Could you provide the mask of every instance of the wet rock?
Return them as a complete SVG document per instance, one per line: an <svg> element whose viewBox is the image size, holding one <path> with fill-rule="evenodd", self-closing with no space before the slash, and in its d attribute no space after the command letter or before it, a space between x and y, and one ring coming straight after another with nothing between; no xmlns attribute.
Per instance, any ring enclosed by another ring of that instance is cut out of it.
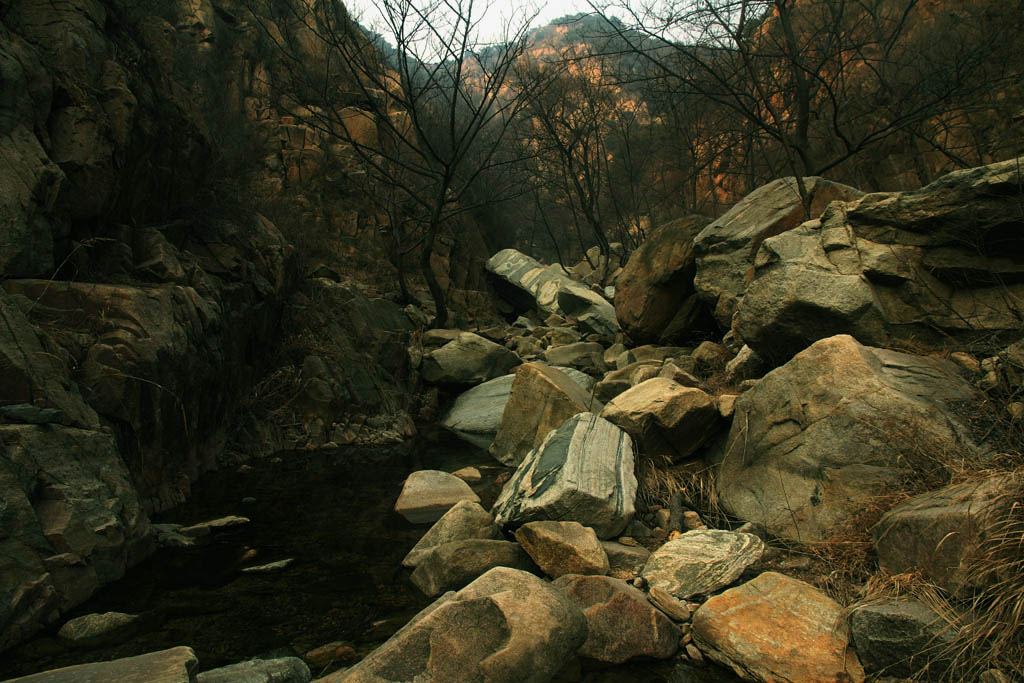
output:
<svg viewBox="0 0 1024 683"><path fill-rule="evenodd" d="M547 436L541 444L527 455L499 496L492 510L496 522L501 526L518 526L528 521L551 520L576 521L595 530L599 538L608 538L622 531L634 515L637 484L634 472L633 444L629 436L616 426L591 413L582 413L570 418Z"/></svg>
<svg viewBox="0 0 1024 683"><path fill-rule="evenodd" d="M696 268L694 286L699 295L714 309L715 318L723 329L730 329L734 312L743 296L746 284L744 278L753 265L758 248L765 239L793 229L804 222L805 215L795 178L789 177L775 180L755 190L744 198L725 214L704 228L694 239L694 253ZM859 190L818 177L808 177L803 180L811 196L811 217L817 217L831 201L855 199L863 194Z"/></svg>
<svg viewBox="0 0 1024 683"><path fill-rule="evenodd" d="M59 618L60 613L84 601L101 585L122 577L128 567L142 560L153 548L148 522L112 436L103 433L54 425L0 425L0 496L4 533L0 538L0 556L11 560L0 574L0 650L22 640Z"/></svg>
<svg viewBox="0 0 1024 683"><path fill-rule="evenodd" d="M282 571L288 567L294 562L294 558L288 558L281 560L250 567L246 567L239 570L243 573L252 574L265 574L276 573Z"/></svg>
<svg viewBox="0 0 1024 683"><path fill-rule="evenodd" d="M587 639L587 624L581 610L560 591L530 573L506 568L494 568L460 591L441 597L417 615L391 638L351 669L324 677L325 683L374 683L423 680L452 682L483 680L541 683L550 680Z"/></svg>
<svg viewBox="0 0 1024 683"><path fill-rule="evenodd" d="M272 659L254 659L200 673L195 678L195 683L308 683L312 677L309 669L305 662L296 657L283 657Z"/></svg>
<svg viewBox="0 0 1024 683"><path fill-rule="evenodd" d="M808 584L774 572L765 572L753 580L707 600L693 615L693 632L696 643L704 653L748 680L775 681L832 681L836 683L857 683L864 680L864 672L855 652L850 646L848 634L842 626L842 608L823 593Z"/></svg>
<svg viewBox="0 0 1024 683"><path fill-rule="evenodd" d="M993 476L978 482L954 485L918 495L888 511L876 525L872 532L880 566L884 571L894 574L910 571L920 571L926 579L950 592L965 592L990 585L1000 578L994 575L971 571L971 564L979 558L989 525L996 516L1004 514L1013 502L1006 495L1009 479L1004 476Z"/></svg>
<svg viewBox="0 0 1024 683"><path fill-rule="evenodd" d="M556 578L565 574L606 574L609 569L609 562L606 554L593 529L572 521L535 521L523 524L515 533L515 538L533 560L548 576Z"/></svg>
<svg viewBox="0 0 1024 683"><path fill-rule="evenodd" d="M100 614L88 614L68 621L62 626L57 635L60 640L66 644L76 647L90 647L127 638L134 632L137 626L138 615L115 612L109 612Z"/></svg>
<svg viewBox="0 0 1024 683"><path fill-rule="evenodd" d="M888 676L911 677L926 667L938 677L943 673L943 664L948 665L951 652L946 650L955 638L955 630L937 614L919 601L911 599L897 599L868 604L855 608L850 615L850 631L860 660L867 674L883 673Z"/></svg>
<svg viewBox="0 0 1024 683"><path fill-rule="evenodd" d="M426 381L437 384L477 384L505 374L521 362L516 354L502 346L469 332L462 332L457 337L440 348L424 355L420 367L420 372Z"/></svg>
<svg viewBox="0 0 1024 683"><path fill-rule="evenodd" d="M35 674L15 679L10 682L27 683L80 683L84 681L102 681L106 683L136 683L142 681L149 683L194 683L199 664L197 657L191 648L182 646L132 657L100 662L77 665Z"/></svg>
<svg viewBox="0 0 1024 683"><path fill-rule="evenodd" d="M431 523L435 522L457 503L464 500L479 502L479 498L464 481L448 473L436 470L420 470L409 475L404 484L394 509L398 513L414 524Z"/></svg>
<svg viewBox="0 0 1024 683"><path fill-rule="evenodd" d="M537 363L527 363L518 368L511 389L511 393L502 415L500 425L489 452L503 464L517 466L530 450L538 446L550 432L574 415L590 410L593 402L599 411L602 406L594 400L575 382L559 370Z"/></svg>
<svg viewBox="0 0 1024 683"><path fill-rule="evenodd" d="M607 404L601 415L627 432L637 441L644 454L666 456L677 460L690 456L719 429L719 411L712 397L700 389L684 387L667 378L654 377L620 394Z"/></svg>
<svg viewBox="0 0 1024 683"><path fill-rule="evenodd" d="M517 569L528 570L533 567L529 556L519 544L504 540L482 539L464 539L441 544L433 548L420 561L410 577L411 581L428 597L435 597L446 591L460 589L494 567L509 567Z"/></svg>
<svg viewBox="0 0 1024 683"><path fill-rule="evenodd" d="M415 545L402 561L403 566L414 568L435 548L443 544L458 540L475 539L493 539L500 538L500 532L489 513L474 501L464 500L457 503L446 512Z"/></svg>
<svg viewBox="0 0 1024 683"><path fill-rule="evenodd" d="M765 547L763 542L754 535L720 530L696 530L685 533L666 543L652 554L642 572L643 578L653 587L661 588L676 598L683 599L698 595L711 594L727 586L737 579L748 566L760 559Z"/></svg>
<svg viewBox="0 0 1024 683"><path fill-rule="evenodd" d="M617 579L605 576L586 576L569 574L556 579L552 585L562 590L582 609L587 621L588 631L587 639L577 653L581 656L608 663L622 663L638 657L665 659L672 656L678 648L679 630L665 615L650 605L642 592Z"/></svg>
<svg viewBox="0 0 1024 683"><path fill-rule="evenodd" d="M973 448L954 408L955 402L970 400L977 395L952 363L862 345L850 336L842 335L819 341L765 377L736 399L731 431L719 456L718 486L723 507L736 516L762 525L769 533L804 542L821 540L897 481L897 466L906 462L907 454L930 449Z"/></svg>

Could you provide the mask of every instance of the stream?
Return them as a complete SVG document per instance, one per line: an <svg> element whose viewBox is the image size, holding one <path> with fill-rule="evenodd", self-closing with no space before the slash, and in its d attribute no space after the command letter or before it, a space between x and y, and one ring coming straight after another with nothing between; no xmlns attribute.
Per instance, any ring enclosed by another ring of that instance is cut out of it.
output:
<svg viewBox="0 0 1024 683"><path fill-rule="evenodd" d="M204 475L185 504L154 517L153 523L192 524L229 515L249 517L250 524L217 533L212 543L190 549L163 549L79 606L49 630L6 652L0 659L0 680L81 663L127 657L181 645L193 647L204 671L258 656L297 656L331 641L347 641L361 658L387 639L430 601L416 589L400 562L429 526L411 524L391 510L407 474L420 468L452 470L474 464L485 476L475 488L487 508L500 491L493 478L502 470L487 454L443 433L432 435L425 444L309 452L293 452ZM678 683L735 680L727 671L667 663L643 663L568 674L566 681ZM135 635L112 645L76 649L63 645L55 636L62 622L81 615L111 611L143 615ZM241 568L292 558L294 562L279 572L262 574L242 573Z"/></svg>

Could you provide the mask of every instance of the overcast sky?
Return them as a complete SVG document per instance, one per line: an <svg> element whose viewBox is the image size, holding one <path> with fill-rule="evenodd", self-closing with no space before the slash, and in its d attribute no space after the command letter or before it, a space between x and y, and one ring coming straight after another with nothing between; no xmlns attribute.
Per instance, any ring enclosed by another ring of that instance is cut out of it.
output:
<svg viewBox="0 0 1024 683"><path fill-rule="evenodd" d="M498 39L508 24L519 21L529 13L540 11L530 27L538 27L549 23L553 20L566 15L590 11L590 7L586 0L505 0L474 0L474 14L479 16L480 12L487 8L480 26L480 40L489 41ZM346 6L359 20L365 26L379 32L394 44L393 38L383 31L379 24L380 15L376 3L371 0L343 0Z"/></svg>

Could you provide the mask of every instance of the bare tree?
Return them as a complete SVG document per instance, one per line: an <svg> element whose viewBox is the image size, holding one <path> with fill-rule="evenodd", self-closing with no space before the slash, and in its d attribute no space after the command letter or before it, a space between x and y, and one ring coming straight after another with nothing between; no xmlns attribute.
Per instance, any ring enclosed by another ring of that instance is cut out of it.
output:
<svg viewBox="0 0 1024 683"><path fill-rule="evenodd" d="M507 85L513 66L524 49L530 15L506 24L504 36L486 43L479 34L487 4L472 0L379 0L374 29L394 41L394 49L367 36L338 1L252 0L266 3L262 12L254 12L274 46L287 60L275 86L291 98L296 116L325 135L343 142L368 172L370 179L399 195L390 202L392 259L400 269L404 254L414 250L436 308L435 327L447 323L447 302L430 263L438 233L455 215L473 209L470 190L483 174L493 178L495 172L512 165L505 139L509 124L522 106L527 90L510 90ZM367 136L365 120L372 120L374 135ZM492 202L503 189L499 184L487 199ZM273 24L259 17L275 17ZM319 52L311 61L309 51Z"/></svg>

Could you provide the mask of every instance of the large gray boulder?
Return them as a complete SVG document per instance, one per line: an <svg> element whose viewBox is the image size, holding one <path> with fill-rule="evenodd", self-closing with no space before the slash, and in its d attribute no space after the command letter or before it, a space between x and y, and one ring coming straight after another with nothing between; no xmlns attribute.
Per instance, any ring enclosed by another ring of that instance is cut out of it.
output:
<svg viewBox="0 0 1024 683"><path fill-rule="evenodd" d="M1007 217L1019 214L1023 193L1017 159L982 167L954 172L917 191L869 194L853 201L835 203L817 219L764 241L756 257L755 270L737 312L736 330L745 343L766 358L780 363L819 339L846 332L868 345L889 346L899 341L938 345L949 338L987 332L1020 331L1024 326L1017 302L1024 294L1024 244L1008 226Z"/></svg>
<svg viewBox="0 0 1024 683"><path fill-rule="evenodd" d="M112 435L56 425L0 425L0 518L3 522L0 534L0 650L22 641L92 595L100 586L121 578L128 567L142 560L153 549L148 522Z"/></svg>
<svg viewBox="0 0 1024 683"><path fill-rule="evenodd" d="M984 556L984 544L990 537L993 524L1005 516L1012 505L1020 503L1012 495L1011 479L1004 475L995 475L979 481L948 486L913 497L890 510L880 519L873 529L874 544L881 568L888 573L920 572L927 580L949 592L969 594L972 590L986 588L1002 578L992 573L977 572L974 567Z"/></svg>
<svg viewBox="0 0 1024 683"><path fill-rule="evenodd" d="M543 520L574 521L594 529L599 538L608 538L622 531L634 515L637 483L634 473L633 443L628 434L609 422L591 413L581 413L570 418L549 434L539 446L528 453L498 497L492 510L498 525L518 527L526 522Z"/></svg>
<svg viewBox="0 0 1024 683"><path fill-rule="evenodd" d="M867 673L910 678L926 667L938 678L953 655L951 646L956 637L956 630L931 609L921 602L910 597L873 602L854 608L850 615L850 632L859 657Z"/></svg>
<svg viewBox="0 0 1024 683"><path fill-rule="evenodd" d="M973 448L953 404L978 396L950 362L864 346L848 335L821 340L769 374L736 399L731 430L715 461L719 463L717 480L722 507L739 517L762 525L772 534L806 542L822 540L890 486L898 484L898 467L915 467L909 457L935 449Z"/></svg>
<svg viewBox="0 0 1024 683"><path fill-rule="evenodd" d="M489 449L501 424L502 416L509 399L515 375L511 374L495 378L474 387L459 395L452 407L441 421L441 425L450 430L464 440L484 450Z"/></svg>
<svg viewBox="0 0 1024 683"><path fill-rule="evenodd" d="M698 595L709 595L734 582L748 566L760 559L765 549L763 540L751 534L719 530L695 530L689 531L666 543L654 552L647 561L641 574L651 587L658 588L681 600Z"/></svg>
<svg viewBox="0 0 1024 683"><path fill-rule="evenodd" d="M423 610L386 642L352 668L320 679L326 683L381 683L418 680L451 683L466 683L484 680L499 683L542 683L550 680L587 639L587 623L581 610L559 590L532 574L510 568L494 568L458 592L446 594Z"/></svg>
<svg viewBox="0 0 1024 683"><path fill-rule="evenodd" d="M534 259L514 249L505 249L492 256L486 264L487 270L496 276L499 293L515 306L523 310L535 307L547 313L572 317L589 332L611 336L619 331L614 308L607 300L568 277L559 266L544 266Z"/></svg>
<svg viewBox="0 0 1024 683"><path fill-rule="evenodd" d="M630 257L616 283L615 312L622 329L637 343L658 342L681 308L689 312L688 319L679 322L679 332L685 333L698 323L704 306L685 306L685 302L695 295L694 285L695 265L693 249L693 238L710 222L709 218L698 215L689 215L659 226L649 234L646 240Z"/></svg>
<svg viewBox="0 0 1024 683"><path fill-rule="evenodd" d="M420 371L426 381L439 384L477 384L503 375L521 362L519 358L513 351L470 332L463 332L440 348L423 355Z"/></svg>
<svg viewBox="0 0 1024 683"><path fill-rule="evenodd" d="M744 293L747 278L759 246L765 239L792 229L804 222L805 214L795 178L790 177L775 180L755 190L741 200L725 214L705 227L694 239L696 270L694 286L699 295L714 309L715 318L724 329L729 329L738 304ZM828 204L835 200L851 200L863 195L859 190L818 177L806 177L804 183L811 198L810 213L812 218L819 216Z"/></svg>

